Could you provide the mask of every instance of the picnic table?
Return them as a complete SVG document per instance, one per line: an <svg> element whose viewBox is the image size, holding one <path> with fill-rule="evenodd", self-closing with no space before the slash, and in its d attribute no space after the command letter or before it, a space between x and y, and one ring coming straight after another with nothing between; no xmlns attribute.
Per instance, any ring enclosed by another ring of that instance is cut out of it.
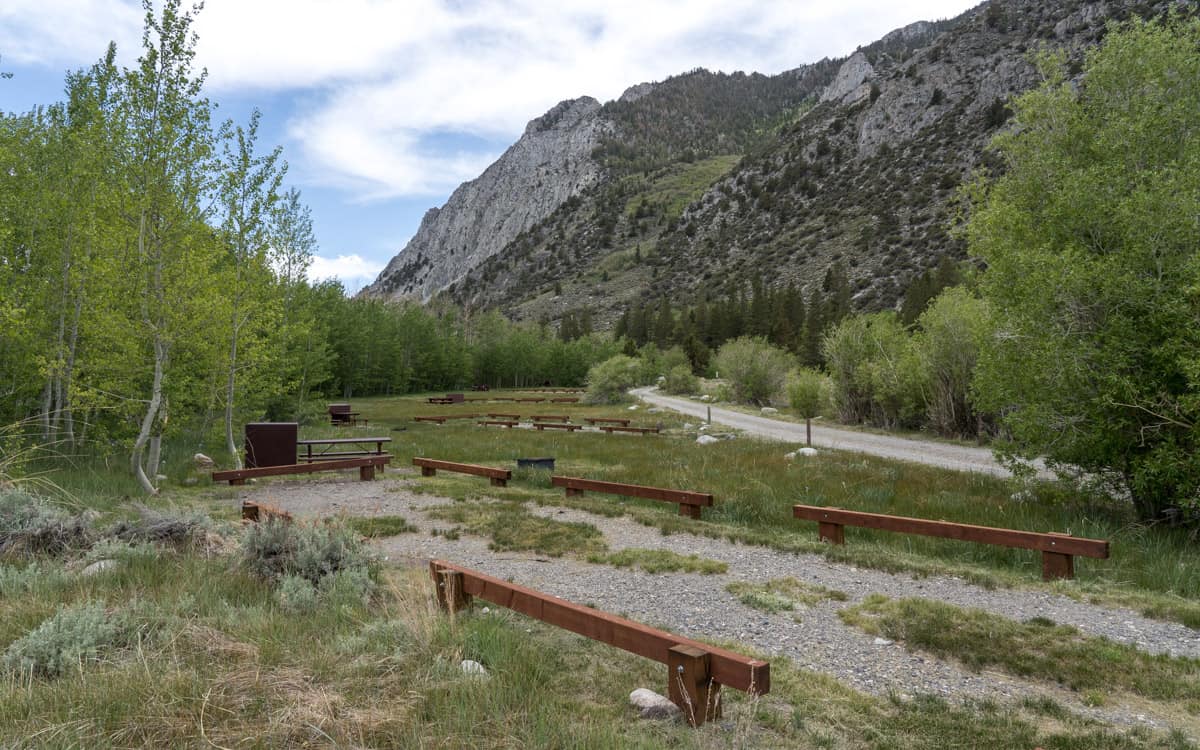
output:
<svg viewBox="0 0 1200 750"><path fill-rule="evenodd" d="M391 437L387 436L371 437L325 438L296 440L297 447L304 452L298 460L308 463L325 460L335 460L350 457L355 457L383 455L383 444L391 442ZM336 448L355 446L357 450L335 450ZM314 447L322 448L314 453ZM368 447L373 444L374 451Z"/></svg>

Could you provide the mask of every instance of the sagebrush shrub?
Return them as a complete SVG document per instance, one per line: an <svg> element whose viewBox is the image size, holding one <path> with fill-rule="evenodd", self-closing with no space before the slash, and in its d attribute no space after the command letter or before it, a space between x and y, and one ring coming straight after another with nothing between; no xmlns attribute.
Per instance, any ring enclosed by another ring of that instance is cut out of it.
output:
<svg viewBox="0 0 1200 750"><path fill-rule="evenodd" d="M9 645L0 661L5 671L44 677L55 677L70 671L80 669L87 663L97 661L104 652L127 643L132 630L131 624L125 616L107 612L101 602L90 602L61 609L34 629Z"/></svg>
<svg viewBox="0 0 1200 750"><path fill-rule="evenodd" d="M69 549L88 547L92 538L92 531L86 517L79 515L73 515L45 498L15 487L11 488L0 488L0 557L18 554L59 554Z"/></svg>
<svg viewBox="0 0 1200 750"><path fill-rule="evenodd" d="M270 519L266 522L252 525L245 534L242 545L242 560L249 572L277 583L288 576L301 577L318 588L326 577L345 571L357 571L368 579L373 579L377 563L358 535L350 529L335 525L311 525Z"/></svg>
<svg viewBox="0 0 1200 750"><path fill-rule="evenodd" d="M666 375L662 385L664 391L671 394L690 394L698 392L700 387L699 380L692 372L689 365L675 365Z"/></svg>

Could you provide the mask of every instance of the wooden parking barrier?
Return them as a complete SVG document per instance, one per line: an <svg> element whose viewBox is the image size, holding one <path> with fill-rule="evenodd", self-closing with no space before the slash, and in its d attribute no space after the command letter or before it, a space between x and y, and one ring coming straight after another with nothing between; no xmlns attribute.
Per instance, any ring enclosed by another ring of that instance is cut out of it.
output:
<svg viewBox="0 0 1200 750"><path fill-rule="evenodd" d="M359 469L361 481L374 480L377 467L380 471L391 459L390 453L361 457L287 465L271 466L212 472L212 481L228 481L230 485L245 485L245 479L355 468Z"/></svg>
<svg viewBox="0 0 1200 750"><path fill-rule="evenodd" d="M276 519L286 522L291 522L293 518L292 514L288 512L267 504L251 501L243 501L241 507L241 514L243 522L252 522L256 523L265 520Z"/></svg>
<svg viewBox="0 0 1200 750"><path fill-rule="evenodd" d="M431 422L440 424L444 424L448 418L447 416L426 416L414 416L413 420L417 422Z"/></svg>
<svg viewBox="0 0 1200 750"><path fill-rule="evenodd" d="M580 496L586 491L590 491L656 500L679 504L679 515L697 519L701 518L701 508L713 506L713 494L706 493L587 479L577 477L551 476L552 486L564 488L566 496Z"/></svg>
<svg viewBox="0 0 1200 750"><path fill-rule="evenodd" d="M566 422L570 420L570 415L533 415L529 418L533 421L551 421Z"/></svg>
<svg viewBox="0 0 1200 750"><path fill-rule="evenodd" d="M668 698L681 709L686 720L694 727L721 716L720 691L723 685L755 695L764 695L770 691L770 663L676 635L601 611L581 605L444 561L430 560L430 570L440 608L454 613L470 605L473 598L479 598L549 624L659 662L668 666Z"/></svg>
<svg viewBox="0 0 1200 750"><path fill-rule="evenodd" d="M640 427L623 426L613 425L599 425L600 430L610 434L614 432L618 432L640 434L644 435L649 434L658 434L661 430L657 427L648 428Z"/></svg>
<svg viewBox="0 0 1200 750"><path fill-rule="evenodd" d="M507 481L511 478L511 470L494 468L485 466L417 457L413 457L412 464L421 468L422 476L435 476L438 470L448 471L488 477L491 485L503 487L507 485Z"/></svg>
<svg viewBox="0 0 1200 750"><path fill-rule="evenodd" d="M589 417L584 420L590 424L594 425L607 424L612 424L620 426L628 426L632 420L625 418L590 417Z"/></svg>
<svg viewBox="0 0 1200 750"><path fill-rule="evenodd" d="M485 426L502 426L510 429L516 426L519 422L511 420L482 420L477 422L478 425Z"/></svg>
<svg viewBox="0 0 1200 750"><path fill-rule="evenodd" d="M1042 553L1043 580L1070 579L1074 577L1074 555L1107 560L1109 556L1109 542L1050 532L1034 532L913 518L817 506L797 505L792 509L795 518L818 522L818 537L834 544L844 544L844 525L936 537L1038 551Z"/></svg>

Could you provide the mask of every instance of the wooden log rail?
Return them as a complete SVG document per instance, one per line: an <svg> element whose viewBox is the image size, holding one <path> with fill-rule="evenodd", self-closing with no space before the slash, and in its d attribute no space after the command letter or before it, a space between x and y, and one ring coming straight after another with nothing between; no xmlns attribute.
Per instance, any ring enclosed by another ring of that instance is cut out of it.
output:
<svg viewBox="0 0 1200 750"><path fill-rule="evenodd" d="M494 468L485 466L447 461L418 457L413 457L412 464L421 468L422 476L435 476L438 470L448 471L488 477L491 485L503 487L507 485L507 481L511 479L511 470Z"/></svg>
<svg viewBox="0 0 1200 750"><path fill-rule="evenodd" d="M552 422L534 422L533 427L539 431L544 431L544 429L557 429L566 430L569 432L573 432L584 428L580 425Z"/></svg>
<svg viewBox="0 0 1200 750"><path fill-rule="evenodd" d="M431 560L430 567L439 606L448 611L455 612L466 607L476 597L583 636L668 665L668 698L677 705L693 727L721 716L720 690L723 685L757 696L770 691L770 663L663 631L440 560Z"/></svg>
<svg viewBox="0 0 1200 750"><path fill-rule="evenodd" d="M566 496L581 496L584 491L591 491L656 500L679 504L679 515L697 519L701 518L701 508L713 506L713 494L706 493L587 479L577 477L551 476L552 486L565 488Z"/></svg>
<svg viewBox="0 0 1200 750"><path fill-rule="evenodd" d="M374 479L376 469L382 469L391 459L390 453L363 457L295 464L212 472L213 482L228 481L230 485L244 485L247 478L254 478L356 468L360 470L360 479L365 481Z"/></svg>
<svg viewBox="0 0 1200 750"><path fill-rule="evenodd" d="M634 433L643 435L650 434L658 434L661 430L657 427L653 427L649 428L612 425L600 425L599 429L610 434L614 432Z"/></svg>
<svg viewBox="0 0 1200 750"><path fill-rule="evenodd" d="M252 522L256 523L265 520L276 519L286 522L291 522L293 518L292 514L276 507L262 503L250 501L243 501L241 507L241 515L244 522Z"/></svg>
<svg viewBox="0 0 1200 750"><path fill-rule="evenodd" d="M594 425L603 424L612 424L622 426L628 426L632 420L625 418L589 417L584 420L590 424Z"/></svg>
<svg viewBox="0 0 1200 750"><path fill-rule="evenodd" d="M1068 579L1074 578L1074 555L1102 559L1109 558L1109 542L1071 536L1067 534L1034 532L913 518L816 506L796 505L793 510L794 518L818 522L819 538L835 544L844 544L844 526L852 526L1041 551L1043 580Z"/></svg>
<svg viewBox="0 0 1200 750"><path fill-rule="evenodd" d="M533 421L551 421L566 422L570 420L570 415L533 415L529 418Z"/></svg>

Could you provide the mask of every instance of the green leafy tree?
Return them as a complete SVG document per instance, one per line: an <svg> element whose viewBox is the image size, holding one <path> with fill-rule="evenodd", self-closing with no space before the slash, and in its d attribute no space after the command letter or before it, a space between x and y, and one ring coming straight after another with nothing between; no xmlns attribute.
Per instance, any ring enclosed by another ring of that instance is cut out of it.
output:
<svg viewBox="0 0 1200 750"><path fill-rule="evenodd" d="M640 368L639 361L621 353L593 366L588 372L586 402L596 404L615 404L628 400L627 391L637 384Z"/></svg>
<svg viewBox="0 0 1200 750"><path fill-rule="evenodd" d="M742 337L725 343L717 353L713 361L714 368L731 383L736 400L764 406L781 393L788 371L795 366L794 358L787 352L772 345L760 337Z"/></svg>
<svg viewBox="0 0 1200 750"><path fill-rule="evenodd" d="M980 351L992 331L987 304L962 288L954 287L942 292L920 316L914 342L920 366L928 378L926 415L928 426L941 435L967 437L978 433L981 417L976 413L971 387Z"/></svg>
<svg viewBox="0 0 1200 750"><path fill-rule="evenodd" d="M800 368L789 377L787 384L787 393L790 406L797 415L804 418L806 422L806 444L812 446L811 420L821 414L828 399L829 385L829 378L818 371L808 368Z"/></svg>
<svg viewBox="0 0 1200 750"><path fill-rule="evenodd" d="M1070 82L1062 57L1045 60L1046 83L1013 103L1017 126L994 141L1008 169L1002 177L977 182L972 188L973 208L967 229L970 251L987 263L980 290L992 309L996 331L982 351L975 386L978 404L1001 413L1011 436L1010 455L1027 458L1043 455L1055 466L1121 479L1142 519L1165 519L1200 505L1200 311L1197 294L1200 266L1200 132L1200 20L1174 17L1154 22L1135 21L1111 28L1102 45L1087 55L1081 86Z"/></svg>

